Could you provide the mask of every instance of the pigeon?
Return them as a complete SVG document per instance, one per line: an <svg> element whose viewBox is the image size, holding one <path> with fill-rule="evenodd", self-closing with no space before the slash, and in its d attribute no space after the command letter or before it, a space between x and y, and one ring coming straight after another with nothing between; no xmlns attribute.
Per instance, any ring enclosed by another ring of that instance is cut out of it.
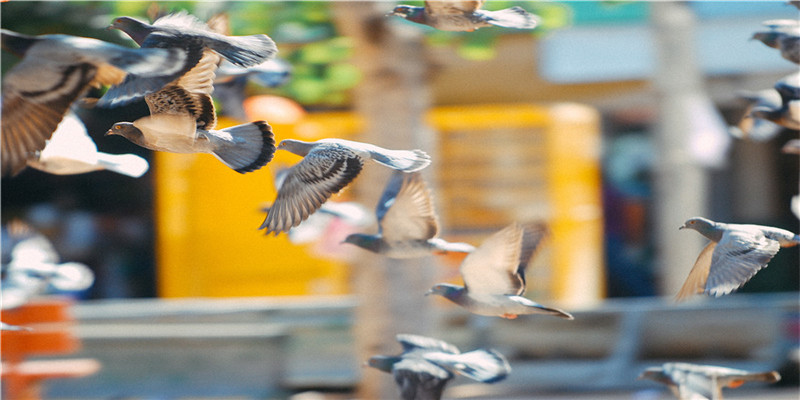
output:
<svg viewBox="0 0 800 400"><path fill-rule="evenodd" d="M359 233L348 235L345 242L388 257L402 259L428 256L433 252L444 254L451 252L470 253L476 248L468 243L450 243L437 237L439 229L438 218L434 212L432 196L420 173L405 173L396 171L389 181L378 203L376 214L379 225L379 232L375 235Z"/></svg>
<svg viewBox="0 0 800 400"><path fill-rule="evenodd" d="M109 27L121 30L143 48L166 48L181 49L190 61L181 72L186 73L204 59L208 50L212 51L233 64L243 67L255 66L273 57L277 52L277 48L273 40L263 34L244 36L229 36L213 32L204 22L183 11L159 17L152 25L130 17L117 17ZM142 90L140 82L144 79L135 75L129 77L120 85L112 87L95 105L102 107L110 107L124 105L152 92L152 90Z"/></svg>
<svg viewBox="0 0 800 400"><path fill-rule="evenodd" d="M42 151L38 153L38 157L32 158L27 161L28 166L56 175L70 175L102 170L108 170L132 177L137 178L143 175L149 168L148 162L142 157L132 154L117 155L99 152L96 145L89 135L84 124L73 112L69 111L64 117Z"/></svg>
<svg viewBox="0 0 800 400"><path fill-rule="evenodd" d="M215 131L217 121L216 113L211 96L215 72L221 57L211 50L206 50L200 62L183 76L156 92L144 96L151 115L140 118L133 122L118 122L107 131L107 135L116 135L124 137L133 143L151 150L178 153L210 153L236 172L243 173L251 172L259 169L271 161L275 151L274 135L270 126L264 121L257 121Z"/></svg>
<svg viewBox="0 0 800 400"><path fill-rule="evenodd" d="M51 242L43 235L36 232L28 225L15 219L6 227L9 236L8 243L4 243L4 247L9 246L10 250L10 256L3 266L3 279L0 286L0 309L6 310L21 306L34 296L45 292L50 288L61 291L80 291L88 288L94 283L94 274L86 265L75 262L59 263L59 258Z"/></svg>
<svg viewBox="0 0 800 400"><path fill-rule="evenodd" d="M779 93L781 100L780 107L772 107L764 105L753 107L748 116L756 118L761 118L773 122L789 129L800 130L800 73L795 73L780 80L775 84L774 89Z"/></svg>
<svg viewBox="0 0 800 400"><path fill-rule="evenodd" d="M679 400L701 399L722 400L722 387L736 388L749 381L758 381L770 383L778 382L781 378L777 371L761 372L753 372L725 367L684 363L666 363L661 366L648 368L639 375L638 379L649 379L667 385Z"/></svg>
<svg viewBox="0 0 800 400"><path fill-rule="evenodd" d="M26 167L27 161L43 149L70 106L91 86L118 84L132 73L148 79L173 75L179 70L187 56L177 49L131 49L94 39L60 34L29 36L2 29L2 48L23 58L3 76L2 89L2 166L2 176L15 175ZM140 87L155 90L158 82L145 80Z"/></svg>
<svg viewBox="0 0 800 400"><path fill-rule="evenodd" d="M425 1L424 7L404 5L398 5L388 15L401 17L413 22L430 26L443 31L466 31L470 32L483 27L496 26L508 28L527 29L533 29L539 25L541 18L517 6L497 11L480 10L484 0L463 1L445 0Z"/></svg>
<svg viewBox="0 0 800 400"><path fill-rule="evenodd" d="M14 325L3 322L0 321L0 331L32 331L32 328L23 326Z"/></svg>
<svg viewBox="0 0 800 400"><path fill-rule="evenodd" d="M463 286L441 283L434 286L426 293L439 295L465 308L474 314L514 319L519 315L532 314L548 314L571 320L573 315L558 309L545 307L522 296L526 284L524 271L537 248L546 235L546 229L542 226L524 226L514 223L491 236L474 251L467 255L459 268L465 285Z"/></svg>
<svg viewBox="0 0 800 400"><path fill-rule="evenodd" d="M430 156L420 150L390 150L370 144L340 139L329 138L312 142L290 139L282 140L277 147L304 157L302 161L290 168L273 204L259 229L266 229L266 234L284 232L298 225L305 220L333 195L348 185L361 171L366 161L370 159L389 168L405 172L416 172L428 166L431 161Z"/></svg>
<svg viewBox="0 0 800 400"><path fill-rule="evenodd" d="M701 252L676 298L678 302L698 293L704 293L717 297L731 293L739 288L752 278L760 269L764 268L781 247L789 247L800 244L800 236L783 229L759 225L719 223L700 217L695 217L686 221L679 229L693 229L712 241Z"/></svg>
<svg viewBox="0 0 800 400"><path fill-rule="evenodd" d="M219 66L214 83L214 96L221 108L220 113L240 120L248 119L243 105L246 98L246 87L250 82L265 88L274 88L285 84L291 78L291 67L289 63L281 59L273 58L253 67L245 68L237 66L224 60Z"/></svg>
<svg viewBox="0 0 800 400"><path fill-rule="evenodd" d="M769 89L756 92L742 92L738 93L738 97L749 102L744 115L738 125L729 127L729 132L733 137L744 140L750 140L758 142L768 141L780 133L784 129L779 125L766 119L756 118L749 115L752 110L757 107L765 107L769 109L780 109L782 105L781 95L774 89Z"/></svg>
<svg viewBox="0 0 800 400"><path fill-rule="evenodd" d="M764 21L763 25L769 29L767 30L759 31L753 34L752 38L760 41L769 47L778 49L783 58L796 64L800 64L800 21L787 19L774 20Z"/></svg>
<svg viewBox="0 0 800 400"><path fill-rule="evenodd" d="M369 359L368 365L384 372L391 373L400 389L402 400L433 400L440 399L447 383L457 374L484 383L494 383L505 379L512 369L503 355L492 349L480 349L462 353L455 346L437 339L411 334L398 334L396 338L403 348L403 352L395 356L374 356Z"/></svg>

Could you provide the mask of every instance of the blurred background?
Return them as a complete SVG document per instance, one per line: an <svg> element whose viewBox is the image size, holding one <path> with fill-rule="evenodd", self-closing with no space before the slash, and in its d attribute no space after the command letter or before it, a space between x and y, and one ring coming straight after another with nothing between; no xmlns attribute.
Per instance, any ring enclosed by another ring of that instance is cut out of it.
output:
<svg viewBox="0 0 800 400"><path fill-rule="evenodd" d="M768 89L798 67L750 36L769 19L798 19L798 9L783 2L488 1L490 11L517 5L543 18L533 32L491 27L468 33L443 32L385 15L396 2L192 2L87 1L41 2L11 1L0 4L2 28L28 34L64 33L135 46L123 33L104 29L118 15L148 20L159 13L186 10L204 20L223 13L233 35L266 33L276 41L284 69L265 78L237 77L217 84L214 95L221 127L264 118L272 125L277 139L345 138L397 149L422 148L435 160L423 173L435 197L444 239L477 244L511 222L547 221L552 234L528 269L528 298L573 312L574 322L529 315L513 321L479 317L423 293L437 281L459 282L460 255L435 256L417 261L387 260L339 243L350 232L375 232L374 224L321 218L310 231L274 237L257 230L265 215L261 209L275 199L274 173L300 160L282 151L262 170L240 176L208 155L153 153L118 137L102 136L115 121L132 121L148 113L143 101L110 110L76 109L101 152L138 154L150 161L150 171L138 180L106 171L61 177L30 169L2 181L2 223L22 219L49 238L63 260L83 262L96 274L92 288L70 295L71 332L80 344L68 357L89 357L102 363L99 372L85 378L47 380L44 392L51 398L397 398L392 376L361 366L370 355L398 353L395 333L423 334L451 341L463 350L492 346L507 356L514 370L507 380L490 386L457 379L445 393L445 398L671 398L666 388L635 378L644 367L676 360L782 372L782 384L729 391L731 398L797 398L800 267L797 248L784 249L739 292L719 299L701 298L677 305L672 302L706 240L698 234L676 229L688 218L701 215L717 221L770 225L798 232L798 219L789 206L798 191L799 157L779 151L798 132L783 128L766 140L730 135L747 110L739 92ZM369 166L334 202L353 201L371 214L389 173ZM19 60L2 52L3 73Z"/></svg>

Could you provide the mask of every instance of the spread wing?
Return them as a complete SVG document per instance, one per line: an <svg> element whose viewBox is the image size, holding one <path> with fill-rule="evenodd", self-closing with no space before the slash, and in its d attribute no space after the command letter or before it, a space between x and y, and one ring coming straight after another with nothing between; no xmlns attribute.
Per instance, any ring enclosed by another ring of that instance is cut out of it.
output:
<svg viewBox="0 0 800 400"><path fill-rule="evenodd" d="M450 15L457 14L470 13L474 12L482 6L484 1L483 0L467 1L439 0L431 0L429 1L425 1L426 12L432 16Z"/></svg>
<svg viewBox="0 0 800 400"><path fill-rule="evenodd" d="M453 354L459 354L460 352L456 346L438 339L418 335L408 334L398 334L395 339L402 345L404 353L419 349L424 349Z"/></svg>
<svg viewBox="0 0 800 400"><path fill-rule="evenodd" d="M703 293L709 273L712 256L717 243L712 241L702 250L682 287L674 299L677 301L682 301L696 294Z"/></svg>
<svg viewBox="0 0 800 400"><path fill-rule="evenodd" d="M467 289L473 293L519 295L524 292L524 282L518 271L524 231L522 227L517 224L513 224L490 236L475 250L467 255L460 267L460 271Z"/></svg>
<svg viewBox="0 0 800 400"><path fill-rule="evenodd" d="M780 249L780 245L778 241L767 238L758 230L750 230L746 231L734 230L725 232L714 250L705 288L705 292L715 296L725 295L737 289L752 278L760 269L764 268L771 259Z"/></svg>
<svg viewBox="0 0 800 400"><path fill-rule="evenodd" d="M399 172L394 172L379 201L376 213L380 226L382 236L387 242L418 240L425 240L435 237L438 233L438 221L434 211L432 197L420 173L405 173Z"/></svg>
<svg viewBox="0 0 800 400"><path fill-rule="evenodd" d="M336 149L321 147L317 146L312 150L297 164L290 169L278 192L277 197L260 229L266 229L267 233L287 231L291 228L298 225L306 219L334 194L341 190L357 176L363 167L363 160L354 152L340 148Z"/></svg>

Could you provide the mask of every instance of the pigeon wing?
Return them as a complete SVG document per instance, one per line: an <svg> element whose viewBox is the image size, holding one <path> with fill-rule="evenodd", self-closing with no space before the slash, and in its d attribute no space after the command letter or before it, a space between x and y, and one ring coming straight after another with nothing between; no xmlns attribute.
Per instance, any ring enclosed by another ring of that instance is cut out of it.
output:
<svg viewBox="0 0 800 400"><path fill-rule="evenodd" d="M438 235L438 221L433 208L433 203L430 191L419 173L412 173L394 172L379 202L376 212L379 221L382 236L388 242L418 240L428 240Z"/></svg>
<svg viewBox="0 0 800 400"><path fill-rule="evenodd" d="M394 364L392 371L395 381L400 389L402 399L407 400L439 400L441 397L446 385L453 376L446 370L436 365L419 358L412 358L410 359L404 359Z"/></svg>
<svg viewBox="0 0 800 400"><path fill-rule="evenodd" d="M682 287L674 299L677 301L682 301L696 294L703 292L707 281L713 253L717 243L712 241L702 250Z"/></svg>
<svg viewBox="0 0 800 400"><path fill-rule="evenodd" d="M460 353L459 349L455 346L449 343L433 338L418 335L408 334L398 334L395 339L402 345L404 353L419 349L431 350L445 353L456 354Z"/></svg>
<svg viewBox="0 0 800 400"><path fill-rule="evenodd" d="M265 220L259 229L266 229L268 234L274 232L284 232L297 225L306 219L334 194L340 191L358 175L363 167L363 160L354 152L345 149L318 146L313 149L296 165L290 169Z"/></svg>
<svg viewBox="0 0 800 400"><path fill-rule="evenodd" d="M450 371L477 381L485 383L493 383L502 380L509 374L511 369L509 364L505 357L501 354L494 350L488 350L480 349L460 354L450 354L438 352L429 352L422 355L424 359L433 363Z"/></svg>
<svg viewBox="0 0 800 400"><path fill-rule="evenodd" d="M778 241L766 238L759 230L753 230L730 230L725 232L713 253L707 281L705 288L705 292L715 296L727 294L737 289L752 278L760 269L764 268L769 261L781 249Z"/></svg>
<svg viewBox="0 0 800 400"><path fill-rule="evenodd" d="M518 295L524 292L524 286L523 281L518 272L523 236L523 228L517 224L513 224L489 237L475 250L467 255L460 267L460 271L467 289L472 293Z"/></svg>

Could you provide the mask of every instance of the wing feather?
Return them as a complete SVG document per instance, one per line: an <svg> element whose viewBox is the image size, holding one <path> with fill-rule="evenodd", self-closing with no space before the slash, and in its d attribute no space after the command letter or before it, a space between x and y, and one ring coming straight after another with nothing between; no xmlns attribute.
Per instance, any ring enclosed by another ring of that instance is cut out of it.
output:
<svg viewBox="0 0 800 400"><path fill-rule="evenodd" d="M438 219L434 212L433 203L430 191L419 173L411 173L395 172L390 180L378 205L377 212L382 236L387 242L421 240L431 239L437 235L439 230Z"/></svg>
<svg viewBox="0 0 800 400"><path fill-rule="evenodd" d="M518 272L524 230L519 224L514 223L489 237L475 250L467 255L460 267L460 271L467 289L473 293L519 295L524 289L523 281Z"/></svg>

